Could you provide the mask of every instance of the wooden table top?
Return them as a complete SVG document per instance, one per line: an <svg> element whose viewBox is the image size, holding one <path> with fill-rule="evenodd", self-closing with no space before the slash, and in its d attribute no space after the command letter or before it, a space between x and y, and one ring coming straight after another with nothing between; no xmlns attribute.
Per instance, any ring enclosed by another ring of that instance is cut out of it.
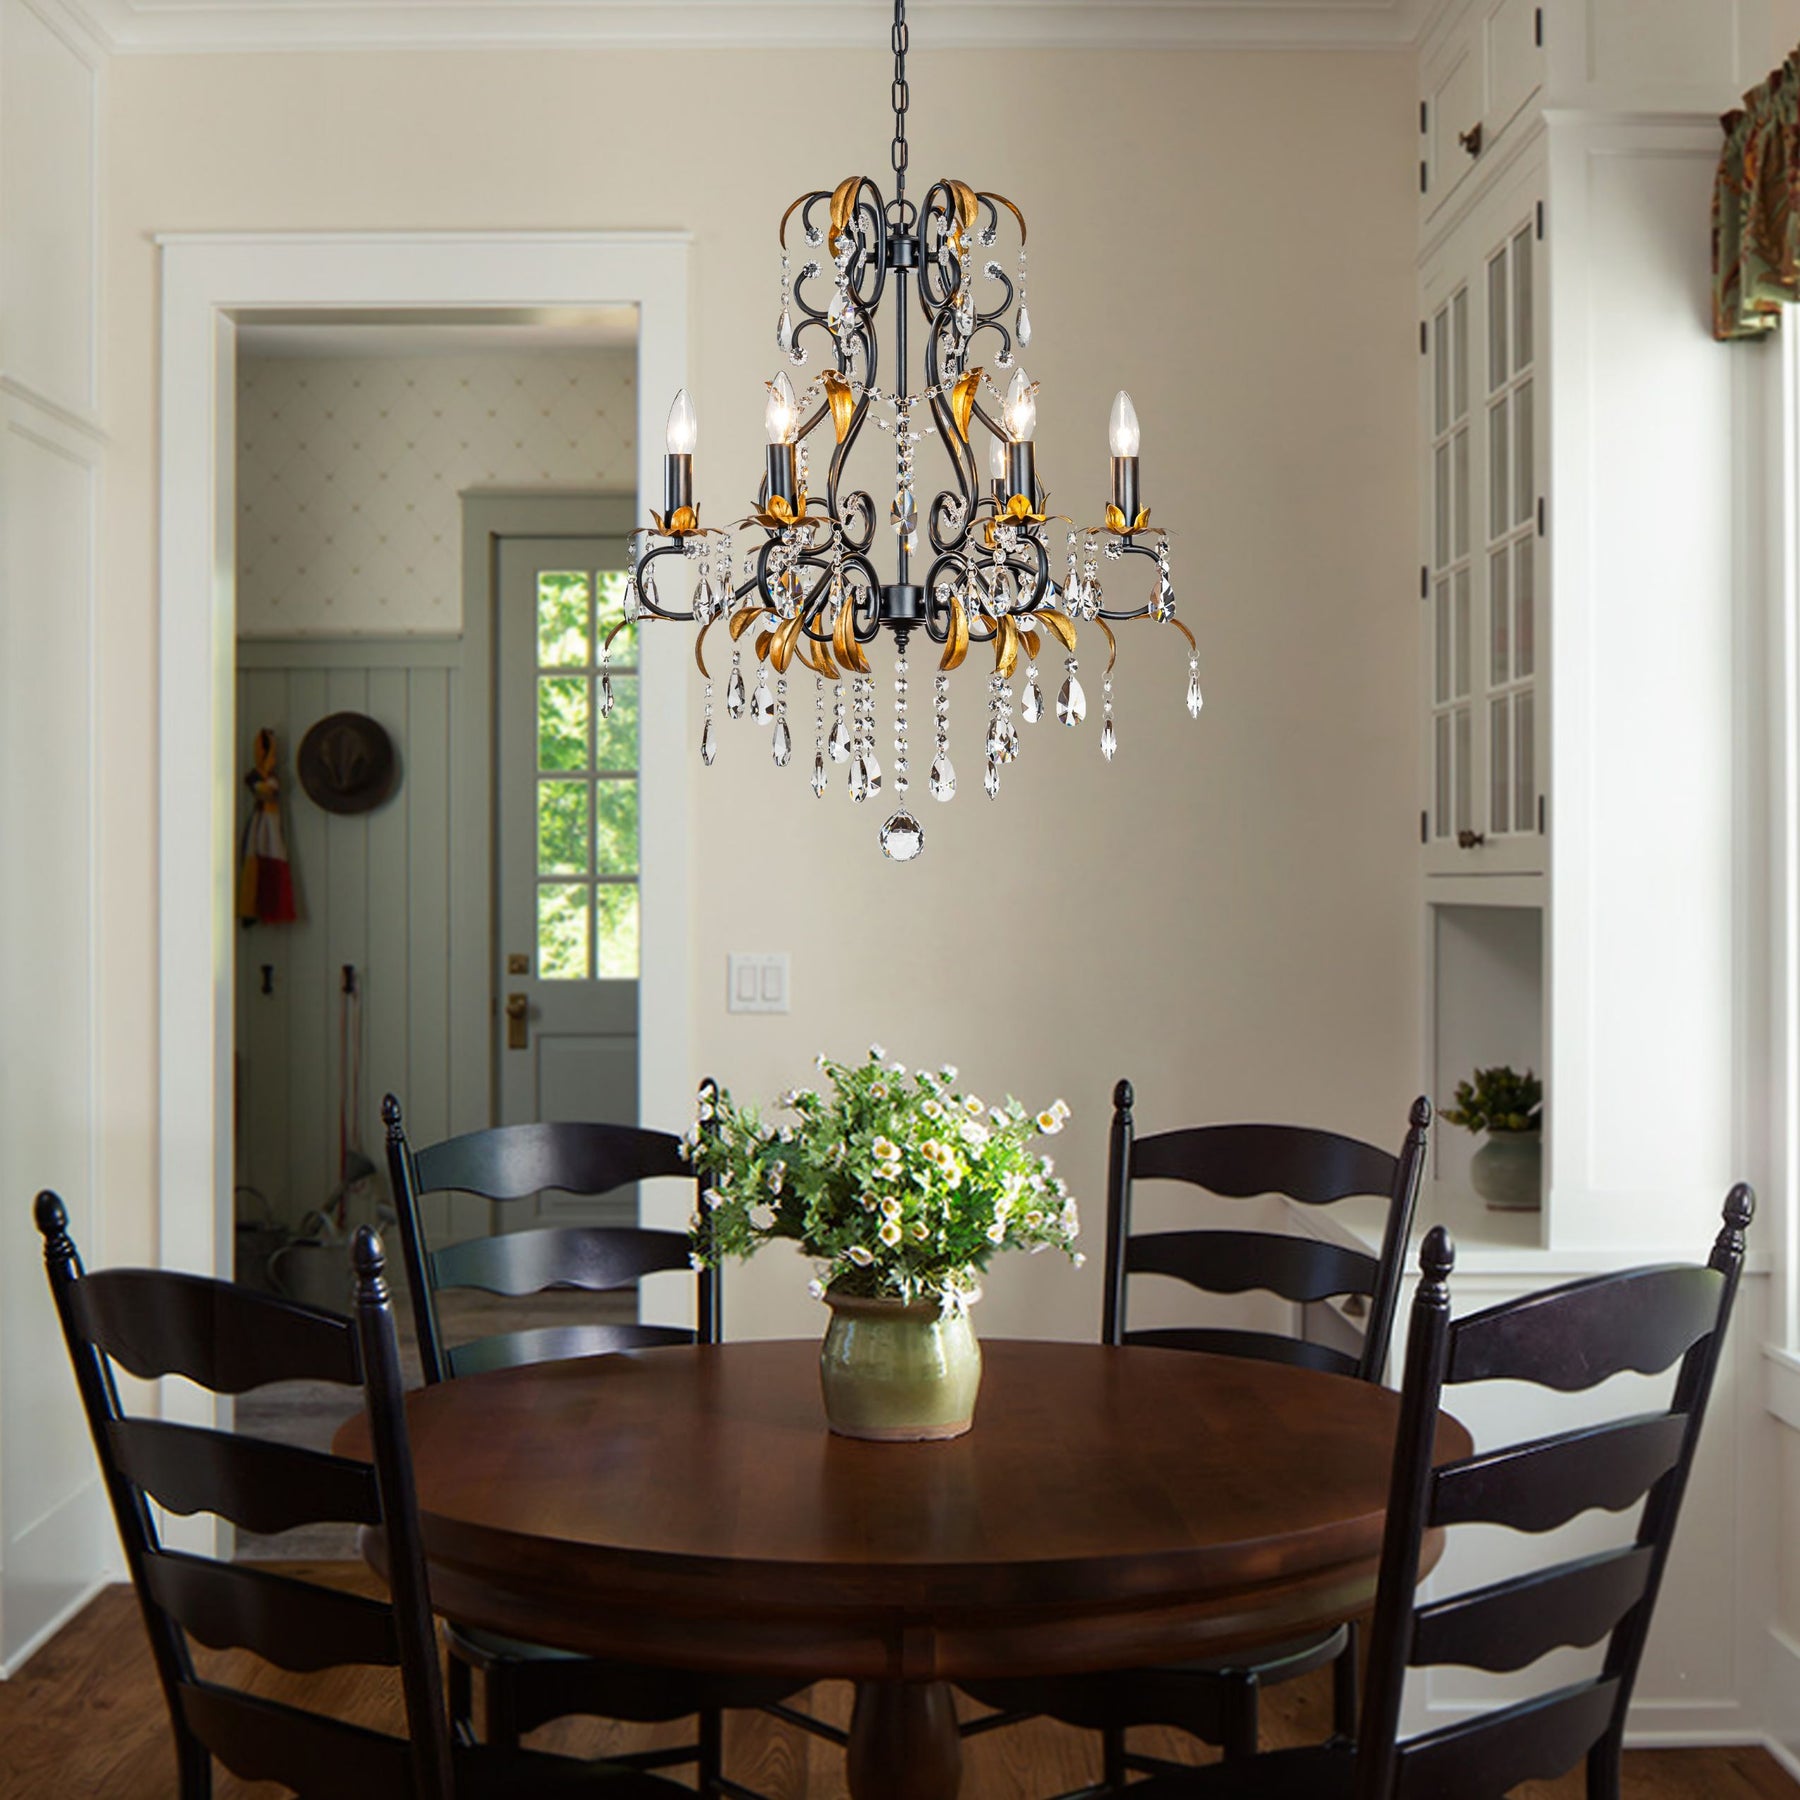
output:
<svg viewBox="0 0 1800 1800"><path fill-rule="evenodd" d="M1000 1340L984 1343L985 1373L973 1431L950 1442L886 1445L830 1435L819 1398L817 1342L771 1342L657 1350L527 1367L453 1381L408 1395L408 1416L435 1601L451 1617L580 1650L726 1668L791 1666L795 1673L918 1679L1117 1666L1178 1654L1208 1654L1333 1622L1367 1608L1378 1558L1398 1396L1368 1385L1293 1367L1183 1352ZM368 1442L360 1419L340 1433L339 1449L355 1455ZM1467 1435L1446 1420L1442 1454L1466 1454Z"/></svg>

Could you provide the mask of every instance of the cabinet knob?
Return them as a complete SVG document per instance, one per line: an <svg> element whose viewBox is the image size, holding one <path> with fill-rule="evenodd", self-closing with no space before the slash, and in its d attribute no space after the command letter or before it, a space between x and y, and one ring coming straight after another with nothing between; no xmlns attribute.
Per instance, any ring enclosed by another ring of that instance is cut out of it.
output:
<svg viewBox="0 0 1800 1800"><path fill-rule="evenodd" d="M1483 125L1479 120L1469 130L1458 133L1458 142L1471 158L1479 158L1483 143Z"/></svg>
<svg viewBox="0 0 1800 1800"><path fill-rule="evenodd" d="M1485 834L1465 827L1460 829L1457 834L1457 841L1459 848L1467 850L1482 846L1486 842Z"/></svg>

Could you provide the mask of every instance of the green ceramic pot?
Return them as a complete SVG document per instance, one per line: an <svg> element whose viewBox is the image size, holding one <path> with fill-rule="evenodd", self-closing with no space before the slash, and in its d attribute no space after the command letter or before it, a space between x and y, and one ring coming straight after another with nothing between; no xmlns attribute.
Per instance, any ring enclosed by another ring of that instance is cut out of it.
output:
<svg viewBox="0 0 1800 1800"><path fill-rule="evenodd" d="M1521 1132L1490 1132L1471 1160L1470 1171L1471 1182L1490 1210L1535 1211L1541 1208L1541 1169L1542 1135L1539 1131Z"/></svg>
<svg viewBox="0 0 1800 1800"><path fill-rule="evenodd" d="M821 1387L830 1430L845 1437L898 1442L953 1438L969 1431L981 1376L981 1352L966 1310L945 1313L935 1298L906 1303L894 1298L853 1297L826 1293L832 1316L821 1348Z"/></svg>

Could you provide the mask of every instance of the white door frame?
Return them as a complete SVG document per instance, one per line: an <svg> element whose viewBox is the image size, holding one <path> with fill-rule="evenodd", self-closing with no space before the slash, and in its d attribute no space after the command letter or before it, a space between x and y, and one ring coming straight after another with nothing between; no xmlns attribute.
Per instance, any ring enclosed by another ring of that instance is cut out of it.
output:
<svg viewBox="0 0 1800 1800"><path fill-rule="evenodd" d="M235 671L235 339L238 320L264 310L503 308L635 304L639 307L637 468L640 497L659 494L663 401L687 381L689 237L678 233L169 234L159 237L162 269L158 891L159 1253L162 1266L209 1274L232 1267L233 859L239 792L232 731ZM688 716L684 645L674 635L644 645L642 672L643 1012L639 1046L642 1116L665 1127L685 1121L691 1103ZM168 1416L210 1417L210 1407L165 1394Z"/></svg>

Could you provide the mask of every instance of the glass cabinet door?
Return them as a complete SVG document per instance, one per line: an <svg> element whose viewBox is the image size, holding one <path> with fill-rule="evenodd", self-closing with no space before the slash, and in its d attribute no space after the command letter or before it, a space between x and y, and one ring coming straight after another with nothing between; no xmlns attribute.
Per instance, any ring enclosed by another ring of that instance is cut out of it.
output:
<svg viewBox="0 0 1800 1800"><path fill-rule="evenodd" d="M1472 471L1470 371L1470 293L1465 283L1440 305L1429 323L1431 454L1429 597L1431 605L1431 800L1428 810L1430 839L1451 842L1473 827L1475 805L1472 676L1473 654Z"/></svg>

